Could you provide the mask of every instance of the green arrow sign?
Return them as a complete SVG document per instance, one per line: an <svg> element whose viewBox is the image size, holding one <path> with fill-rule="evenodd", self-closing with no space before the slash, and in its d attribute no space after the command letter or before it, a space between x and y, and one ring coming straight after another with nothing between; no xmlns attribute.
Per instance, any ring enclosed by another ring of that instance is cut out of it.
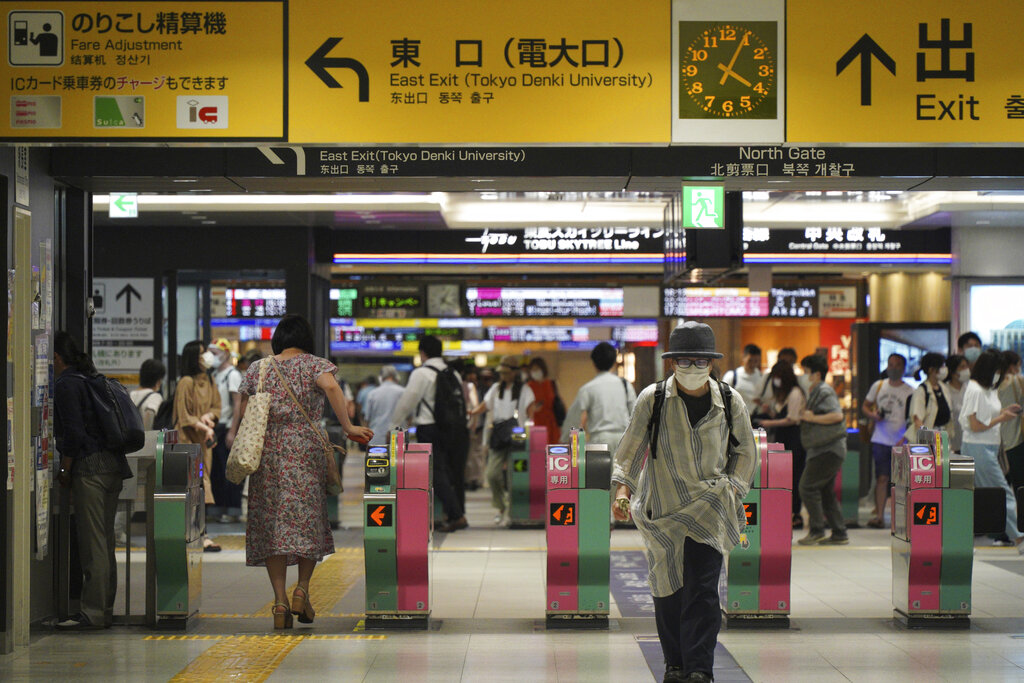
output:
<svg viewBox="0 0 1024 683"><path fill-rule="evenodd" d="M109 198L109 218L134 218L138 216L137 193L110 193Z"/></svg>

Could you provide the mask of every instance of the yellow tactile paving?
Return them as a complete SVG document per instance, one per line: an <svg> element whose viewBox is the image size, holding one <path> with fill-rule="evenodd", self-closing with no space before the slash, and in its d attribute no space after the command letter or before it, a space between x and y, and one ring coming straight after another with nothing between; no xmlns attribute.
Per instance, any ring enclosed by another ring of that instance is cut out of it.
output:
<svg viewBox="0 0 1024 683"><path fill-rule="evenodd" d="M220 545L223 550L245 550L245 534L226 534L216 536L211 539L215 544Z"/></svg>
<svg viewBox="0 0 1024 683"><path fill-rule="evenodd" d="M170 680L175 681L218 682L228 680L243 680L251 682L261 682L271 675L285 658L305 637L299 636L235 636L221 640L204 652Z"/></svg>
<svg viewBox="0 0 1024 683"><path fill-rule="evenodd" d="M339 548L315 569L310 585L310 598L314 609L317 613L326 612L345 596L352 587L364 573L362 548ZM251 616L269 616L274 605L274 600L271 600ZM287 590L290 598L296 584L292 584Z"/></svg>

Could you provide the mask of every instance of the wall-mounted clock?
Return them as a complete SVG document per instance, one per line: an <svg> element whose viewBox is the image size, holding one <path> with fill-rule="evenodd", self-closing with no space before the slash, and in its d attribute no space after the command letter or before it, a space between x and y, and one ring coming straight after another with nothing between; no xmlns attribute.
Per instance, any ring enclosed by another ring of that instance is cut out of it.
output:
<svg viewBox="0 0 1024 683"><path fill-rule="evenodd" d="M777 119L778 105L777 21L679 21L678 25L679 37L679 119Z"/></svg>
<svg viewBox="0 0 1024 683"><path fill-rule="evenodd" d="M429 317L459 317L462 313L462 308L460 296L460 288L458 284L427 284L427 311Z"/></svg>

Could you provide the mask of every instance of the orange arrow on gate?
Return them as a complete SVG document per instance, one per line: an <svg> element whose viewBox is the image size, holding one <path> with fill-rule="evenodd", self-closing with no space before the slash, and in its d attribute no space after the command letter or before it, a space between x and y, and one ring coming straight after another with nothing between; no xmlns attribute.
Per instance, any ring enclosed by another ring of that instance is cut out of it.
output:
<svg viewBox="0 0 1024 683"><path fill-rule="evenodd" d="M383 526L384 521L385 517L385 505L381 505L376 508L372 514L371 512L370 518L379 526Z"/></svg>
<svg viewBox="0 0 1024 683"><path fill-rule="evenodd" d="M552 516L555 520L560 522L563 509L564 509L564 505L560 505L552 514Z"/></svg>

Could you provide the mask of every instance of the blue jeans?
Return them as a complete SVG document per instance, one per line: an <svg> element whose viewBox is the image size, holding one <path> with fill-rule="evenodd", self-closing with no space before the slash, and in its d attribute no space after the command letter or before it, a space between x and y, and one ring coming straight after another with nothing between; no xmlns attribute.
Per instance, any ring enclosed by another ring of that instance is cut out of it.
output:
<svg viewBox="0 0 1024 683"><path fill-rule="evenodd" d="M1010 540L1015 542L1024 536L1017 528L1017 518L1016 499L1006 480L998 461L998 445L993 445L970 443L962 443L962 453L973 458L975 465L975 488L1003 488L1006 498L1006 524L1005 531Z"/></svg>

